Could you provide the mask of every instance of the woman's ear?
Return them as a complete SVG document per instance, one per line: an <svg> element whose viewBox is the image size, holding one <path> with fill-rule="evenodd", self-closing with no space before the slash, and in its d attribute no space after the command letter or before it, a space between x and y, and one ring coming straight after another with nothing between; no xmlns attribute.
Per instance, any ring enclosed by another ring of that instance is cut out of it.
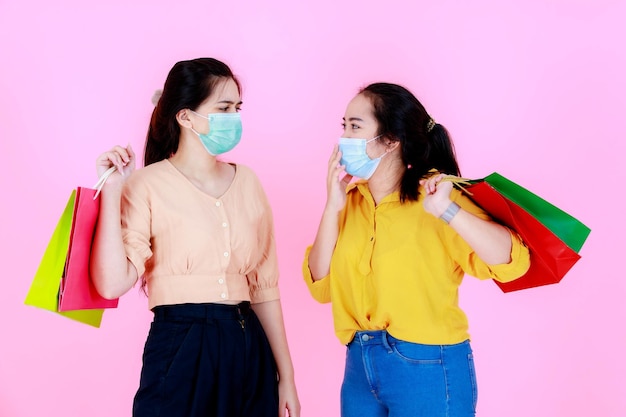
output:
<svg viewBox="0 0 626 417"><path fill-rule="evenodd" d="M396 150L400 145L400 141L398 140L394 140L390 138L385 137L385 141L386 151L388 153L390 153Z"/></svg>
<svg viewBox="0 0 626 417"><path fill-rule="evenodd" d="M189 113L189 109L181 109L176 115L176 119L180 126L188 128L192 128L191 119L190 121Z"/></svg>

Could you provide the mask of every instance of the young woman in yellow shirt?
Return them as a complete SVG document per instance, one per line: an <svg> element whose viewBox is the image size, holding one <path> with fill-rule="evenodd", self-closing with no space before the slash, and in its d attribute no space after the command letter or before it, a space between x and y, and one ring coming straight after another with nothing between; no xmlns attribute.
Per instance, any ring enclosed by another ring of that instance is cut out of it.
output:
<svg viewBox="0 0 626 417"><path fill-rule="evenodd" d="M434 121L411 92L395 84L377 83L365 87L348 105L343 119L344 131L328 162L327 201L314 243L307 249L302 271L312 296L321 303L331 302L336 335L347 348L346 364L341 393L341 417L418 417L466 417L475 415L477 392L472 352L469 341L467 318L458 305L458 288L466 273L482 279L491 278L505 282L520 277L529 268L529 253L517 234L497 223L447 181L442 181L444 174L460 175L452 143L445 128ZM430 169L436 169L440 174L431 176ZM361 179L352 183L353 176Z"/></svg>

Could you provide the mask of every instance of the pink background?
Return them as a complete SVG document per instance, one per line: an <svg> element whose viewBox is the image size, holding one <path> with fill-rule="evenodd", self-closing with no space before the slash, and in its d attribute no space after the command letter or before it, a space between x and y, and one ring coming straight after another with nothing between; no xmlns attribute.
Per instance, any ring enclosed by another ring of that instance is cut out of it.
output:
<svg viewBox="0 0 626 417"><path fill-rule="evenodd" d="M251 166L259 174L273 205L282 278L281 291L304 416L338 416L338 394L342 375L344 349L334 337L329 305L319 305L309 297L300 273L303 251L313 238L325 199L326 158L341 132L339 124L346 105L361 85L380 80L402 83L415 92L433 116L452 131L464 175L479 179L495 170L520 183L580 219L593 229L579 262L559 285L503 295L494 284L467 278L460 299L469 316L478 372L480 416L626 416L626 384L625 277L620 259L624 259L623 168L626 98L625 2L608 0L444 1L317 1L313 2L167 1L62 1L0 0L0 136L5 159L1 166L0 254L3 268L0 301L0 417L55 416L128 416L139 375L142 348L151 316L144 296L135 288L122 298L119 309L105 313L102 328L95 329L23 304L30 282L72 187L95 183L94 158L114 144L129 144L142 151L154 90L160 87L175 61L201 56L218 57L232 66L244 85L244 140L227 158Z"/></svg>

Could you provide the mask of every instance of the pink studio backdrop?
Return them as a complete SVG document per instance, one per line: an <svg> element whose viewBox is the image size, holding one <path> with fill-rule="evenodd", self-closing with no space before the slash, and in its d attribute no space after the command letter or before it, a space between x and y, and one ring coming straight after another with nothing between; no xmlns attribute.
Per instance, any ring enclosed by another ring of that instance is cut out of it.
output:
<svg viewBox="0 0 626 417"><path fill-rule="evenodd" d="M626 100L625 2L605 0L447 1L328 1L304 2L122 1L94 2L74 1L0 0L0 136L5 157L0 178L2 194L0 226L3 286L0 295L0 417L61 416L128 416L139 375L142 348L151 317L145 298L136 288L122 298L118 310L107 311L99 330L23 304L30 282L72 187L95 183L94 158L114 144L131 144L140 152L152 107L150 99L176 60L212 55L229 63L244 85L244 140L227 158L253 167L261 178L274 208L281 273L281 288L289 341L296 369L303 416L338 416L344 349L334 337L329 305L319 305L310 298L300 275L303 250L312 241L325 199L325 174L328 154L341 133L340 122L345 106L361 85L380 80L402 83L416 93L433 116L452 131L464 175L479 179L495 170L527 187L587 223L593 230L578 262L561 284L505 295L492 283L466 278L460 299L469 316L479 382L478 416L594 416L617 417L626 415L624 272L622 188Z"/></svg>

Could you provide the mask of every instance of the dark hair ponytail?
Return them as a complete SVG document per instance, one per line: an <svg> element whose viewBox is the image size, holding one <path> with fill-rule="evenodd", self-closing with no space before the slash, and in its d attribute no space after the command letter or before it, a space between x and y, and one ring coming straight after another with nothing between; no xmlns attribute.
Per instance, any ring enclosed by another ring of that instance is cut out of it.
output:
<svg viewBox="0 0 626 417"><path fill-rule="evenodd" d="M413 94L405 88L396 84L382 83L373 83L360 91L372 101L375 117L379 125L378 134L384 136L390 140L400 142L403 166L405 167L400 186L400 195L401 201L417 201L419 197L418 191L419 181L427 175L430 169L435 169L441 172L454 175L460 175L453 144L445 127L434 122L423 106Z"/></svg>
<svg viewBox="0 0 626 417"><path fill-rule="evenodd" d="M167 158L174 154L178 149L180 133L180 127L176 119L177 112L186 108L194 110L205 100L210 96L218 82L226 78L233 79L240 91L240 84L227 65L213 58L199 58L191 60L178 62L173 66L168 75L161 95L153 111L148 129L144 153L144 166L149 165Z"/></svg>
<svg viewBox="0 0 626 417"><path fill-rule="evenodd" d="M435 123L431 130L426 134L431 138L429 145L430 145L429 154L425 159L432 165L432 167L443 173L459 176L460 172L453 144L447 129L441 124Z"/></svg>

